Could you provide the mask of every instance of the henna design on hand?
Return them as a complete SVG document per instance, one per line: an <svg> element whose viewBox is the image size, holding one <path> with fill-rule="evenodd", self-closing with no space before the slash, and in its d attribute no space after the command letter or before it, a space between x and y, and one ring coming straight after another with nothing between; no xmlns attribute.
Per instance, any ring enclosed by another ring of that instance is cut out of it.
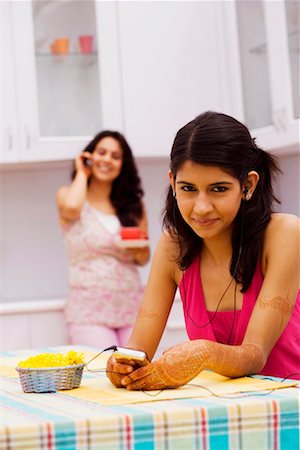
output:
<svg viewBox="0 0 300 450"><path fill-rule="evenodd" d="M183 344L179 344L169 349L156 361L131 373L130 376L123 377L122 384L130 390L136 389L153 390L168 388L177 388L185 384L195 377L207 366L210 356L210 352L206 341L191 341Z"/></svg>

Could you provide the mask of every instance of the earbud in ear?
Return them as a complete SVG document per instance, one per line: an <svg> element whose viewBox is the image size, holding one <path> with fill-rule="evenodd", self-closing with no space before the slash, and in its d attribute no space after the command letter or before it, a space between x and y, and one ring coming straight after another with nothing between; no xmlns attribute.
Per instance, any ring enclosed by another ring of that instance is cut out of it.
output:
<svg viewBox="0 0 300 450"><path fill-rule="evenodd" d="M176 198L176 193L177 192L173 191L173 196L175 200Z"/></svg>
<svg viewBox="0 0 300 450"><path fill-rule="evenodd" d="M249 191L248 187L245 187L244 191L243 192L245 196L244 198L247 202L249 199Z"/></svg>

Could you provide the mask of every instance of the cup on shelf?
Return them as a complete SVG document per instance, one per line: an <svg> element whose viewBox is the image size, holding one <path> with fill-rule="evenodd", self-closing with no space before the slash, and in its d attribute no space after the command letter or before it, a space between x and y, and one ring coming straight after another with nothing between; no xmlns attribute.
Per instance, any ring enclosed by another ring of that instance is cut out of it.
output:
<svg viewBox="0 0 300 450"><path fill-rule="evenodd" d="M78 37L79 45L81 53L92 53L93 49L93 36L91 35L82 35Z"/></svg>
<svg viewBox="0 0 300 450"><path fill-rule="evenodd" d="M51 52L54 54L68 54L69 52L69 46L70 42L69 38L59 38L55 40L54 41L50 46Z"/></svg>

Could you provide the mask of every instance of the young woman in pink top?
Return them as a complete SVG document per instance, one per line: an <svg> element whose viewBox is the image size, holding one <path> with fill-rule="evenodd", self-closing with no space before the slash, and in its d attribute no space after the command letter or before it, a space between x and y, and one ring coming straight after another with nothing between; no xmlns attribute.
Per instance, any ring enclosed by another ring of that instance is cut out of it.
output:
<svg viewBox="0 0 300 450"><path fill-rule="evenodd" d="M105 130L99 133L76 158L71 184L60 188L56 196L60 219L69 262L68 278L69 284L69 293L65 310L65 314L71 342L75 344L91 345L102 349L113 342L123 346L127 341L133 325L143 293L137 266L146 264L149 258L149 247L120 248L115 239L119 233L120 227L137 226L147 235L147 219L142 200L143 194L141 183L131 150L124 136L116 131Z"/></svg>
<svg viewBox="0 0 300 450"><path fill-rule="evenodd" d="M173 301L176 289L180 290L189 341L170 348L158 359L141 368L116 362L113 356L108 361L107 374L113 384L119 387L148 390L179 387L192 379L204 369L209 369L225 376L236 377L252 374L259 374L300 379L300 326L299 265L299 221L297 217L273 212L273 204L276 199L273 188L274 178L280 171L275 158L258 147L245 126L230 116L213 112L205 112L178 131L172 148L169 177L170 185L167 195L164 219L164 232L157 246L148 283L132 334L126 347L145 351L151 361L161 338Z"/></svg>

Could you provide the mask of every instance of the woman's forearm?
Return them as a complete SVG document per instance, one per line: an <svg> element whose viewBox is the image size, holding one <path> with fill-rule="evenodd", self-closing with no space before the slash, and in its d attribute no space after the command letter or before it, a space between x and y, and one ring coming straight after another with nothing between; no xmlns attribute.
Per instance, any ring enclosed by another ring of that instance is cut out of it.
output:
<svg viewBox="0 0 300 450"><path fill-rule="evenodd" d="M86 199L87 191L87 177L85 173L81 171L78 171L75 177L66 194L65 199L65 208L76 210L81 210L82 207Z"/></svg>
<svg viewBox="0 0 300 450"><path fill-rule="evenodd" d="M257 346L250 344L244 344L237 346L227 345L205 340L197 340L191 342L190 356L193 360L192 352L195 354L195 358L199 361L199 365L203 365L203 355L206 355L207 361L206 368L225 376L232 377L238 377L247 375L257 373L264 367L266 361L261 350Z"/></svg>
<svg viewBox="0 0 300 450"><path fill-rule="evenodd" d="M208 369L225 376L232 377L239 377L259 372L264 365L262 353L256 346L252 345L230 346L206 340L194 340L177 345L166 351L157 362L157 370L160 378L170 386L177 386L185 384L192 379L202 371Z"/></svg>
<svg viewBox="0 0 300 450"><path fill-rule="evenodd" d="M140 389L151 390L167 388L177 388L189 382L205 369L209 369L215 372L225 376L234 378L257 373L261 370L265 363L262 352L254 345L231 346L205 340L195 340L176 345L165 352L159 359L123 378L121 384L129 389Z"/></svg>

